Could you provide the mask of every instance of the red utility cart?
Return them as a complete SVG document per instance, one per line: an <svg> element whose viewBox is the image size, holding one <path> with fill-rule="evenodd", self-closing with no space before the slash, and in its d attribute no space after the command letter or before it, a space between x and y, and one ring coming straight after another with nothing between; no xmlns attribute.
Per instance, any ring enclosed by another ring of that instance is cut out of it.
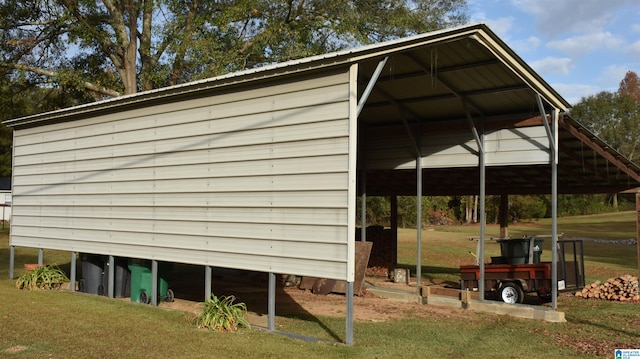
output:
<svg viewBox="0 0 640 359"><path fill-rule="evenodd" d="M507 303L523 303L526 293L536 293L543 301L550 301L552 290L551 282L552 262L539 262L542 251L543 238L548 236L524 236L520 238L489 238L501 244L501 257L491 257L491 263L485 264L484 277L484 286L485 292L498 293L501 300ZM584 286L584 264L581 240L563 240L558 242L558 291L569 289L577 289ZM480 272L479 260L476 256L476 265L466 265L460 266L461 290L479 291Z"/></svg>
<svg viewBox="0 0 640 359"><path fill-rule="evenodd" d="M533 292L537 293L540 298L544 300L551 300L551 262L542 262L544 263L526 264L485 264L485 290L499 293L502 300L506 303L522 303L526 293ZM462 290L478 290L480 277L480 270L478 265L464 265L460 267L461 283Z"/></svg>

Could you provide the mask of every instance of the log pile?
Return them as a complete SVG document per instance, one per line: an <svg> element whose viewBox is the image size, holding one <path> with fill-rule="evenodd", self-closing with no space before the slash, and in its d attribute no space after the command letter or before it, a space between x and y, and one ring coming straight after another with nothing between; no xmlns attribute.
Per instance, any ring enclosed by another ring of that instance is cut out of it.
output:
<svg viewBox="0 0 640 359"><path fill-rule="evenodd" d="M604 283L597 281L591 284L587 285L580 291L575 294L576 297L581 297L587 299L594 299L627 302L639 302L640 298L639 283L638 278L630 275L626 275L615 278L610 278Z"/></svg>

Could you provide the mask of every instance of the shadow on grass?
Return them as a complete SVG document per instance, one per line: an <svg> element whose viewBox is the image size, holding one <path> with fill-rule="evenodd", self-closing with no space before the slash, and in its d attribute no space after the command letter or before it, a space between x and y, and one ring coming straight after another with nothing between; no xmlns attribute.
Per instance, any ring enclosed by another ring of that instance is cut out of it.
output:
<svg viewBox="0 0 640 359"><path fill-rule="evenodd" d="M605 330L610 333L616 333L630 336L631 337L635 337L640 338L640 334L627 330L622 329L614 324L619 324L620 323L613 322L611 326L601 321L593 321L582 319L573 319L572 322L577 324L594 327Z"/></svg>

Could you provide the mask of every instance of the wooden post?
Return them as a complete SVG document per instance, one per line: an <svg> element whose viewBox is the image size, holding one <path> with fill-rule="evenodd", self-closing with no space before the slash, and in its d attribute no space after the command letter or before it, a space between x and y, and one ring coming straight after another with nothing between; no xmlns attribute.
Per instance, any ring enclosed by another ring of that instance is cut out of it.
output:
<svg viewBox="0 0 640 359"><path fill-rule="evenodd" d="M509 217L508 212L508 194L501 194L500 197L499 221L500 223L500 237L505 238L509 236L508 231L508 221Z"/></svg>

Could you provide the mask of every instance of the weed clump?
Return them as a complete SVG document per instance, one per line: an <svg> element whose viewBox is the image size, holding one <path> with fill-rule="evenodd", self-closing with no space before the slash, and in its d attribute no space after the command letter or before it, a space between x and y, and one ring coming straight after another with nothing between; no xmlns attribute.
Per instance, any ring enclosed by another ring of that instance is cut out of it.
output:
<svg viewBox="0 0 640 359"><path fill-rule="evenodd" d="M39 266L27 272L18 278L16 282L16 288L20 289L35 290L45 290L60 289L63 283L69 282L69 279L63 271L58 266L52 265L54 266Z"/></svg>
<svg viewBox="0 0 640 359"><path fill-rule="evenodd" d="M250 324L245 320L244 315L247 310L245 303L234 303L236 296L223 296L219 298L213 294L208 300L204 302L203 312L195 317L195 325L200 329L208 329L223 332L236 331L241 327L250 328Z"/></svg>

